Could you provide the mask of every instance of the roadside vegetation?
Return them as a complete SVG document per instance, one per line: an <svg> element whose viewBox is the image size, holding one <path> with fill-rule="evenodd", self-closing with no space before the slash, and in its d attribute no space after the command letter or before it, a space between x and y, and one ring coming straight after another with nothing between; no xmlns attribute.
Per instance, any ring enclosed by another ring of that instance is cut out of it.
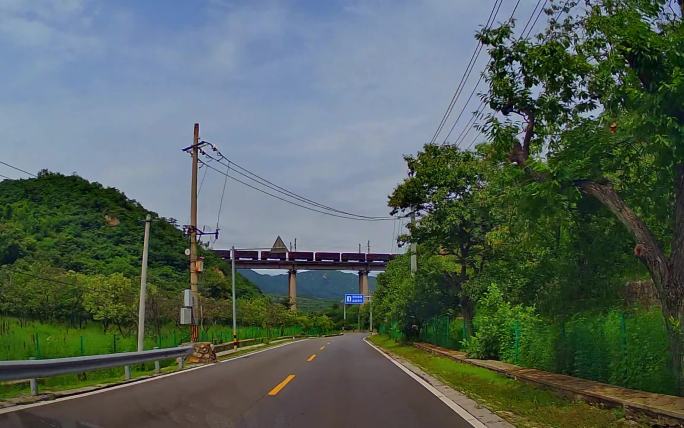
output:
<svg viewBox="0 0 684 428"><path fill-rule="evenodd" d="M465 364L440 356L436 356L407 344L401 344L385 336L374 335L370 339L374 344L414 364L489 409L516 426L521 427L624 427L643 426L635 422L625 420L623 410L600 409L582 402L577 402L562 398L550 392L506 377L486 369Z"/></svg>
<svg viewBox="0 0 684 428"><path fill-rule="evenodd" d="M373 306L382 331L396 338L423 340L465 350L471 357L500 359L522 365L660 393L684 395L684 103L682 3L659 0L598 0L590 2L552 1L547 10L548 24L540 35L521 39L512 21L476 34L490 56L483 78L489 86L479 95L492 112L478 119L481 136L470 145L427 144L417 153L405 157L410 176L397 186L388 199L394 214L416 213L418 219L399 240L403 244L418 244L418 271L412 276L407 255L396 259L379 278Z"/></svg>

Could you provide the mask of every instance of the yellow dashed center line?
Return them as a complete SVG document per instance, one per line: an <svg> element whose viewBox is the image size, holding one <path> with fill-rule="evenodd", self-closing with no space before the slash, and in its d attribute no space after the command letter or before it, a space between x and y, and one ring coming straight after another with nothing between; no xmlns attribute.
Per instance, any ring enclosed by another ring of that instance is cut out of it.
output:
<svg viewBox="0 0 684 428"><path fill-rule="evenodd" d="M287 384L295 378L295 375L291 374L290 374L280 383L273 388L268 394L270 396L274 396L278 394Z"/></svg>
<svg viewBox="0 0 684 428"><path fill-rule="evenodd" d="M307 360L307 362L311 362L312 361L316 358L316 354L312 354Z"/></svg>

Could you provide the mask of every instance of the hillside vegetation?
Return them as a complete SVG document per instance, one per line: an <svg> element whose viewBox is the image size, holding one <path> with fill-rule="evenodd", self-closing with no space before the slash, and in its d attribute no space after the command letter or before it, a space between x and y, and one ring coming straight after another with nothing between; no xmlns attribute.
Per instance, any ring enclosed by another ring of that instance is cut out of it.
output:
<svg viewBox="0 0 684 428"><path fill-rule="evenodd" d="M183 253L189 242L174 219L167 219L147 210L138 202L128 198L121 191L90 182L80 177L41 171L36 179L5 180L0 183L0 308L3 313L25 319L64 321L80 325L90 319L102 322L105 329L114 324L122 331L135 323L144 224L143 220L148 213L153 219L149 255L149 317L157 327L176 320L182 289L187 288L187 256ZM207 320L230 317L227 303L221 300L230 296L231 282L227 264L202 248L200 254L205 257L205 272L201 277L200 287ZM238 275L236 287L239 298L261 298L261 293L251 282Z"/></svg>
<svg viewBox="0 0 684 428"><path fill-rule="evenodd" d="M404 156L410 176L396 186L388 200L394 214L412 214L418 217L399 241L418 245L417 272L411 272L408 257L397 257L379 277L373 304L384 331L396 338L423 340L465 350L473 358L495 359L634 388L684 396L684 102L684 26L681 19L684 3L646 0L596 0L588 8L573 8L578 2L550 2L549 17L564 15L561 22L551 18L541 34L522 38L514 20L481 30L476 36L489 56L482 78L486 85L481 96L484 110L477 129L483 133L469 145L427 143L417 153Z"/></svg>
<svg viewBox="0 0 684 428"><path fill-rule="evenodd" d="M335 271L305 271L297 273L297 296L312 299L321 299L331 301L341 301L345 293L358 293L358 275L354 273ZM287 274L269 275L260 273L250 270L241 270L240 273L246 278L258 286L263 293L284 296L288 294L288 283ZM372 292L376 285L376 278L369 275L369 287Z"/></svg>

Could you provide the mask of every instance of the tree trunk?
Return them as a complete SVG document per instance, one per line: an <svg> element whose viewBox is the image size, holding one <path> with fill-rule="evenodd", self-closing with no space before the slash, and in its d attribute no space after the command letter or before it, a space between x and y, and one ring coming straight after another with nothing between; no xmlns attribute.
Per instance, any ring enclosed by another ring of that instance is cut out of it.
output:
<svg viewBox="0 0 684 428"><path fill-rule="evenodd" d="M670 258L666 257L661 247L646 224L626 204L610 185L602 184L591 181L580 181L575 184L584 193L593 197L609 209L634 237L637 243L634 250L635 254L647 268L654 283L667 329L670 354L670 365L679 395L684 395L684 374L682 373L684 356L684 332L682 328L684 321L684 165L676 166L674 225L671 254Z"/></svg>
<svg viewBox="0 0 684 428"><path fill-rule="evenodd" d="M466 328L467 335L466 339L474 335L473 319L474 317L474 303L470 298L466 296L462 296L461 301L462 315L464 319L465 328Z"/></svg>

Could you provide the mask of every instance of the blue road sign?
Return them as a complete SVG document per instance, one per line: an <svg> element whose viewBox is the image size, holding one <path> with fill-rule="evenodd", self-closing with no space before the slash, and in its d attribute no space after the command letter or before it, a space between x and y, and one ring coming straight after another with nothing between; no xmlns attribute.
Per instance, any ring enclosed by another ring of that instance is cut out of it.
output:
<svg viewBox="0 0 684 428"><path fill-rule="evenodd" d="M364 296L361 294L345 294L345 304L360 305L364 303Z"/></svg>

